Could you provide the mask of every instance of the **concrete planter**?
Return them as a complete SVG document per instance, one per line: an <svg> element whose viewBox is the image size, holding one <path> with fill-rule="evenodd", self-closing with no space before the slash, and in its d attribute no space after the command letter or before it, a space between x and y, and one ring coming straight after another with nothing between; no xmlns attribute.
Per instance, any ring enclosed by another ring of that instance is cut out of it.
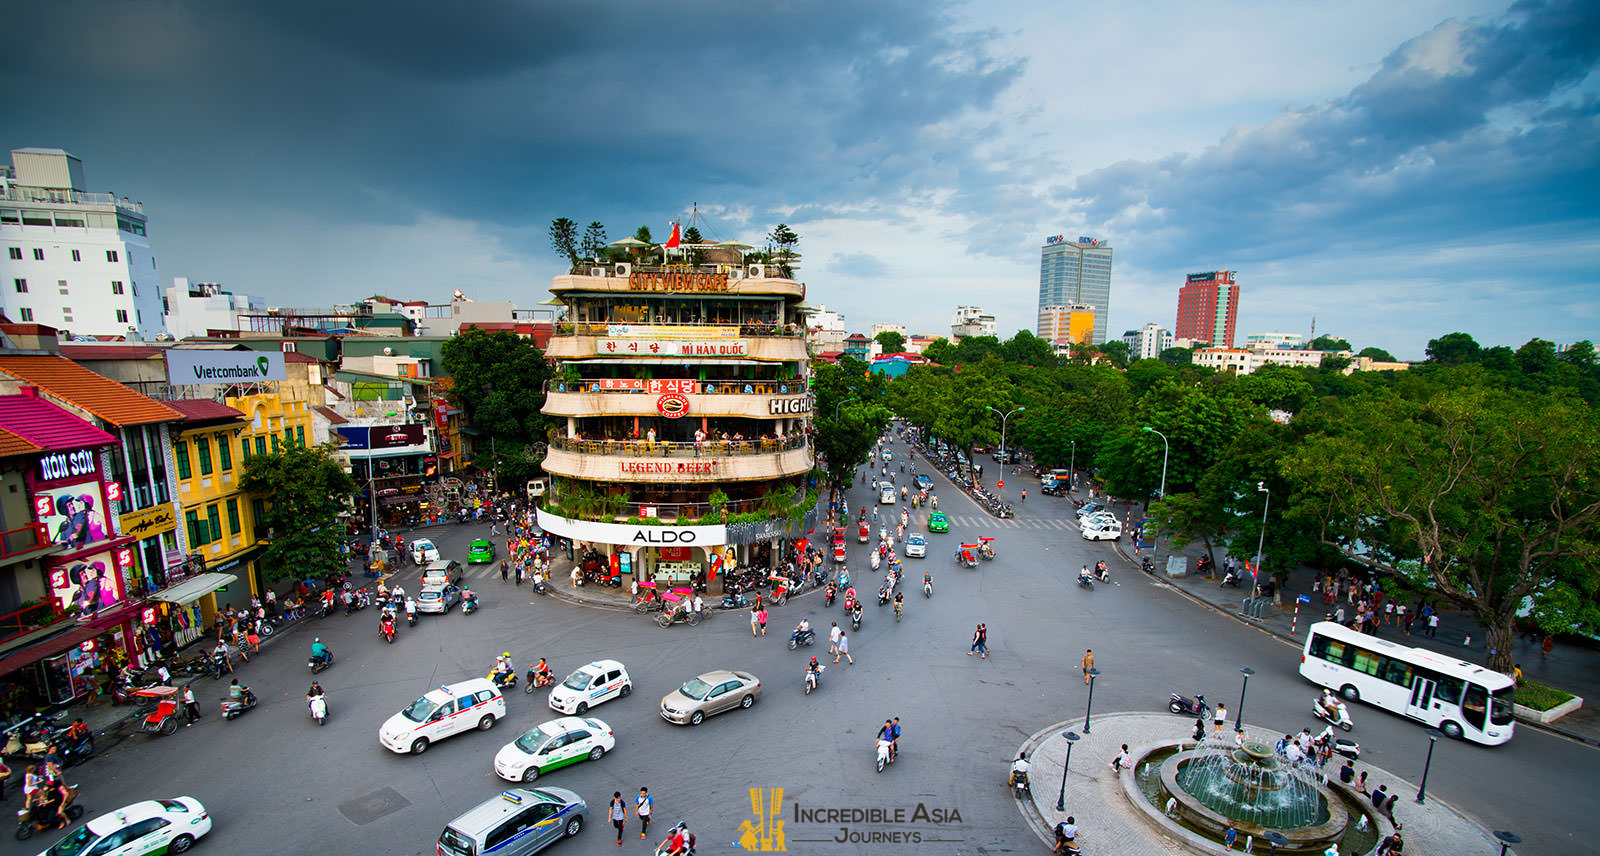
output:
<svg viewBox="0 0 1600 856"><path fill-rule="evenodd" d="M1514 715L1516 719L1543 724L1549 724L1581 708L1584 699L1576 696L1546 711L1541 711L1518 704L1514 704Z"/></svg>

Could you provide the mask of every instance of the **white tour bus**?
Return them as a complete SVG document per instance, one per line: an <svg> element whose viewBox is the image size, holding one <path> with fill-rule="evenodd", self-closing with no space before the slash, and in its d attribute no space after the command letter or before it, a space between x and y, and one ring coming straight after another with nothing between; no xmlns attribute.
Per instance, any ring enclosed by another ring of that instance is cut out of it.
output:
<svg viewBox="0 0 1600 856"><path fill-rule="evenodd" d="M1419 648L1405 646L1364 634L1332 622L1317 622L1310 627L1301 658L1300 673L1310 681L1339 692L1347 701L1360 701L1402 715L1439 729L1446 735L1486 744L1503 744L1513 737L1513 679L1481 666Z"/></svg>

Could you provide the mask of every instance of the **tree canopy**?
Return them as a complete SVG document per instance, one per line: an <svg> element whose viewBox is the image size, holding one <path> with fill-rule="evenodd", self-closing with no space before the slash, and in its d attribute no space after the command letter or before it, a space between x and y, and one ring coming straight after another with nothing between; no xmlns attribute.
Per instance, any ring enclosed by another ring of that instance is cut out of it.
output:
<svg viewBox="0 0 1600 856"><path fill-rule="evenodd" d="M882 347L883 353L888 354L903 352L905 347L905 338L903 334L893 330L884 330L876 334L874 338Z"/></svg>
<svg viewBox="0 0 1600 856"><path fill-rule="evenodd" d="M333 573L344 568L339 547L345 536L340 514L349 509L349 498L357 486L333 454L333 445L308 447L292 442L275 453L253 455L246 461L239 488L252 497L263 500L256 524L268 544L257 567L267 582Z"/></svg>
<svg viewBox="0 0 1600 856"><path fill-rule="evenodd" d="M540 411L544 404L546 383L551 379L551 368L537 347L530 341L507 331L489 332L472 328L445 342L442 351L444 369L452 379L448 398L462 410L481 436L474 461L480 469L489 470L498 466L504 483L519 483L538 473L538 444L545 440L549 420Z"/></svg>

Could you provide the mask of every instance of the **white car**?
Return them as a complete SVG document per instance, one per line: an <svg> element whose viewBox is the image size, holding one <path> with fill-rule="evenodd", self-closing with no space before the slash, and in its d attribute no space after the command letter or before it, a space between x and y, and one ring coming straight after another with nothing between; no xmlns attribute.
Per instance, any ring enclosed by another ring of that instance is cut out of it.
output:
<svg viewBox="0 0 1600 856"><path fill-rule="evenodd" d="M892 451L885 449L882 453L882 459L885 463L892 460Z"/></svg>
<svg viewBox="0 0 1600 856"><path fill-rule="evenodd" d="M614 731L604 722L593 718L563 717L536 726L498 752L494 760L494 770L501 778L514 782L532 782L541 774L584 760L596 760L615 747Z"/></svg>
<svg viewBox="0 0 1600 856"><path fill-rule="evenodd" d="M920 533L913 532L907 536L905 544L905 556L910 557L925 558L927 543L925 536Z"/></svg>
<svg viewBox="0 0 1600 856"><path fill-rule="evenodd" d="M898 499L898 495L895 487L892 484L888 485L884 485L880 487L880 504L887 504L892 505L896 503Z"/></svg>
<svg viewBox="0 0 1600 856"><path fill-rule="evenodd" d="M440 559L440 552L431 540L424 538L420 538L412 541L410 545L411 554L414 564L422 566Z"/></svg>
<svg viewBox="0 0 1600 856"><path fill-rule="evenodd" d="M395 753L422 754L430 744L446 737L476 729L486 731L493 727L496 721L506 715L506 706L501 692L488 679L476 678L430 690L380 726L380 743Z"/></svg>
<svg viewBox="0 0 1600 856"><path fill-rule="evenodd" d="M1115 522L1120 522L1118 517L1113 512L1107 511L1099 511L1079 518L1080 529L1087 526L1097 526L1108 521Z"/></svg>
<svg viewBox="0 0 1600 856"><path fill-rule="evenodd" d="M449 609L461 601L462 596L460 589L452 585L442 584L430 584L424 586L416 598L416 608L419 613L430 614L443 614L448 613Z"/></svg>
<svg viewBox="0 0 1600 856"><path fill-rule="evenodd" d="M210 832L212 824L206 809L193 797L184 796L171 799L146 800L97 817L67 835L40 856L75 856L80 853L98 856L125 856L158 852L177 854L186 853L197 840Z"/></svg>
<svg viewBox="0 0 1600 856"><path fill-rule="evenodd" d="M563 682L551 690L548 701L550 708L564 714L582 716L592 707L614 698L625 697L632 692L631 679L622 663L607 659L592 662L572 672Z"/></svg>
<svg viewBox="0 0 1600 856"><path fill-rule="evenodd" d="M1086 540L1098 541L1103 540L1118 540L1122 532L1122 527L1117 521L1112 520L1097 524L1086 525L1081 530L1082 537Z"/></svg>

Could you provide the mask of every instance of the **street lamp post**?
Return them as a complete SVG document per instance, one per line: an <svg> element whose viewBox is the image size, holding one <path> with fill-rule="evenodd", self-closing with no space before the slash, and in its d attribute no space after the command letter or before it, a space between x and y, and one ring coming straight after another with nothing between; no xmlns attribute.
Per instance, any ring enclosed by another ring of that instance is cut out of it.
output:
<svg viewBox="0 0 1600 856"><path fill-rule="evenodd" d="M1097 668L1092 667L1085 672L1089 679L1089 691L1086 709L1085 723L1083 727L1084 734L1090 733L1091 727L1092 703L1094 684L1095 679L1100 673Z"/></svg>
<svg viewBox="0 0 1600 856"><path fill-rule="evenodd" d="M842 400L836 403L835 410L835 418L837 421L839 412L843 404L859 400L855 397Z"/></svg>
<svg viewBox="0 0 1600 856"><path fill-rule="evenodd" d="M1170 445L1165 434L1149 426L1144 426L1142 430L1157 434L1163 441L1164 449L1162 473L1160 485L1160 495L1163 500L1165 497L1165 481L1167 473L1167 468L1170 450Z"/></svg>
<svg viewBox="0 0 1600 856"><path fill-rule="evenodd" d="M1239 670L1243 677L1243 683L1241 689L1241 695L1237 709L1235 726L1236 732L1242 730L1242 713L1244 706L1245 696L1249 678L1255 673L1254 670L1248 667L1244 667Z"/></svg>
<svg viewBox="0 0 1600 856"><path fill-rule="evenodd" d="M1520 837L1508 831L1497 830L1492 833L1496 839L1501 842L1502 847L1501 852L1501 856L1506 856L1508 847L1514 845L1522 843Z"/></svg>
<svg viewBox="0 0 1600 856"><path fill-rule="evenodd" d="M1024 406L1019 406L1008 412L1004 413L992 406L987 406L986 409L1002 415L1002 433L1001 448L1003 453L1010 459L1010 452L1006 442L1006 427L1009 416L1017 412L1025 410ZM1003 482L1004 470L1003 463L999 469L1000 477L997 481ZM1003 496L1003 486L997 488L997 501Z"/></svg>
<svg viewBox="0 0 1600 856"><path fill-rule="evenodd" d="M1056 808L1058 812L1065 812L1065 802L1064 798L1067 775L1070 767L1070 756L1074 743L1080 739L1079 735L1070 731L1064 731L1061 735L1067 741L1067 751L1065 757L1061 787Z"/></svg>
<svg viewBox="0 0 1600 856"><path fill-rule="evenodd" d="M1442 732L1437 729L1429 728L1426 733L1430 741L1425 762L1424 770L1416 799L1417 804L1425 804L1425 791L1429 770L1431 766L1431 758L1435 744L1438 738L1444 736Z"/></svg>
<svg viewBox="0 0 1600 856"><path fill-rule="evenodd" d="M1069 495L1075 488L1076 481L1075 476L1075 439L1070 441L1071 445L1071 455L1069 461L1068 491Z"/></svg>
<svg viewBox="0 0 1600 856"><path fill-rule="evenodd" d="M1258 482L1258 492L1266 493L1261 528L1258 539L1258 550L1256 556L1253 580L1258 580L1261 567L1264 543L1264 536L1267 517L1270 506L1270 491L1263 482Z"/></svg>

